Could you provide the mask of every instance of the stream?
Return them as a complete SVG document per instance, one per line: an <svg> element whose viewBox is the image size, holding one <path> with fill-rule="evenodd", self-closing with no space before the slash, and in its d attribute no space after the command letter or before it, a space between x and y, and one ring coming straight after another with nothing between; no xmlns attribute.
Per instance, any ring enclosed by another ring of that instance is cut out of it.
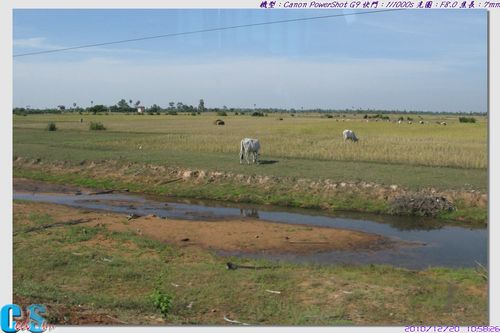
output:
<svg viewBox="0 0 500 333"><path fill-rule="evenodd" d="M221 255L269 259L281 261L321 264L385 264L413 269L422 269L433 266L452 267L475 267L479 263L487 267L488 261L488 228L473 228L446 225L441 221L429 218L409 217L401 217L372 214L346 213L330 214L321 211L245 204L234 204L200 200L187 200L117 193L91 195L85 194L76 195L67 193L55 194L18 191L14 190L14 199L65 205L90 210L97 210L128 214L145 215L153 214L159 217L197 221L215 221L223 219L242 219L249 218L296 225L305 225L347 229L377 234L398 240L417 242L425 244L420 246L402 247L395 249L375 251L334 251L317 253L310 255L274 255L266 253L250 254L217 252Z"/></svg>

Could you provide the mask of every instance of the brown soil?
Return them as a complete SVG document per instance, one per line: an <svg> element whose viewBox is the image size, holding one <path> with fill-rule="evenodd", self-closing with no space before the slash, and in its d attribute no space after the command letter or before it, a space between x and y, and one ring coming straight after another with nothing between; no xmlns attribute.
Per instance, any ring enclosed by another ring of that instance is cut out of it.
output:
<svg viewBox="0 0 500 333"><path fill-rule="evenodd" d="M343 250L378 250L411 244L394 241L378 235L341 229L282 224L250 219L237 219L218 221L192 221L164 219L153 216L147 216L129 220L126 215L113 213L91 212L59 205L40 203L14 203L14 209L16 213L27 214L34 212L47 212L52 216L55 222L59 222L83 218L91 221L82 225L95 226L105 226L112 231L131 231L141 235L163 241L180 246L194 246L206 249L220 250L230 252L258 253L262 252L275 254L282 253L307 254L324 251Z"/></svg>

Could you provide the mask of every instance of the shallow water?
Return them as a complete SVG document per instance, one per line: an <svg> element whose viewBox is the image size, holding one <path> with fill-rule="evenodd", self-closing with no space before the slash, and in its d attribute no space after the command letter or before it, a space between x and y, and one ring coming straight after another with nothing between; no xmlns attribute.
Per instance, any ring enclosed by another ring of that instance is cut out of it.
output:
<svg viewBox="0 0 500 333"><path fill-rule="evenodd" d="M265 253L249 254L220 252L220 254L308 263L327 264L341 263L352 264L387 264L414 269L419 269L431 266L460 267L475 267L477 262L487 267L488 233L486 228L466 228L458 226L444 226L442 222L432 219L409 217L397 217L372 214L354 214L328 215L315 210L297 209L240 204L231 204L209 201L175 201L170 198L165 202L162 198L123 194L82 195L31 193L14 191L14 199L60 204L92 210L102 210L122 213L142 215L153 214L160 217L191 220L202 220L206 221L236 218L254 218L281 223L340 228L373 233L400 240L424 243L423 246L402 247L397 249L374 251L337 251L325 252L309 255L272 255Z"/></svg>

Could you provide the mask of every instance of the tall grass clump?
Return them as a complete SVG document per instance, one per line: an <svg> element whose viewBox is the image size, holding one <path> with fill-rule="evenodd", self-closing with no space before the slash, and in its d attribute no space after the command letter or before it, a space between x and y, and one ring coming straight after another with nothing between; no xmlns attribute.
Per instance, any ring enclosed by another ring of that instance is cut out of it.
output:
<svg viewBox="0 0 500 333"><path fill-rule="evenodd" d="M53 122L49 122L46 128L47 131L56 131L57 129L56 124Z"/></svg>
<svg viewBox="0 0 500 333"><path fill-rule="evenodd" d="M89 128L91 130L106 130L105 126L102 123L98 122L91 122Z"/></svg>
<svg viewBox="0 0 500 333"><path fill-rule="evenodd" d="M459 122L462 123L475 123L476 121L477 120L473 117L459 117Z"/></svg>

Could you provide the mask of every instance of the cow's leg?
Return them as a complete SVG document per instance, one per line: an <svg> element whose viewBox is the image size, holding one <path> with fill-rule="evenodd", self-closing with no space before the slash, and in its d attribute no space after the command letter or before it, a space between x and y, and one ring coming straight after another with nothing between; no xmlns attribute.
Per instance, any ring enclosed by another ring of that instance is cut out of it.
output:
<svg viewBox="0 0 500 333"><path fill-rule="evenodd" d="M251 164L250 163L249 160L249 152L247 151L245 156L246 158L247 165Z"/></svg>

